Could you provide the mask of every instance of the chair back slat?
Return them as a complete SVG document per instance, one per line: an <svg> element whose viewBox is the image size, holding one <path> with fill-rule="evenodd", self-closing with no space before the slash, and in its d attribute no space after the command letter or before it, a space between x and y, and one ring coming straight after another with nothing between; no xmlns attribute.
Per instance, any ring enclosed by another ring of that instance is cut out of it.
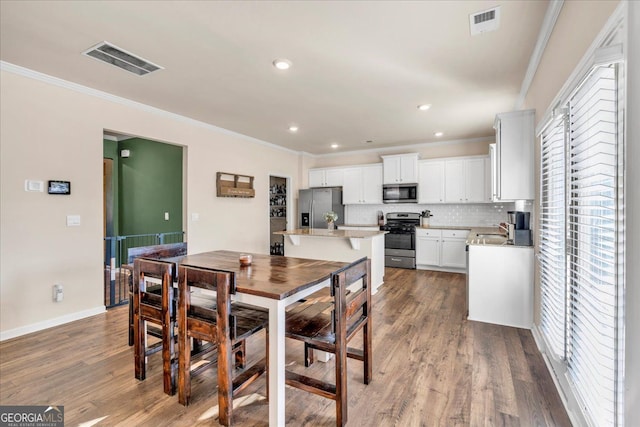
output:
<svg viewBox="0 0 640 427"><path fill-rule="evenodd" d="M341 331L347 331L351 330L365 319L368 313L368 308L370 304L370 261L365 257L354 262L348 266L332 275L332 293L335 299L334 308L334 313L332 313L333 332L336 333L341 329L340 323L345 323ZM361 286L354 290L349 290L350 286L359 281L361 281Z"/></svg>
<svg viewBox="0 0 640 427"><path fill-rule="evenodd" d="M147 303L156 305L160 304L163 310L167 310L168 314L173 314L173 305L171 302L173 298L173 283L175 280L175 266L173 263L143 258L136 258L134 261L134 277L133 292L139 294L139 303L143 304ZM148 292L147 278L152 278L160 281L161 292L159 294Z"/></svg>
<svg viewBox="0 0 640 427"><path fill-rule="evenodd" d="M140 257L152 259L156 259L167 258L186 255L187 253L187 242L179 242L181 243L176 243L157 245L144 246L129 248L127 251L127 261L129 264L133 263L134 259Z"/></svg>

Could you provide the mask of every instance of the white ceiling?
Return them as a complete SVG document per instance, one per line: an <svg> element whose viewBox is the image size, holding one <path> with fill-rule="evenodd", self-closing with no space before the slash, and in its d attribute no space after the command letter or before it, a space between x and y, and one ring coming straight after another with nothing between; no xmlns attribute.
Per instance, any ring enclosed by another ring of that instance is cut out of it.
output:
<svg viewBox="0 0 640 427"><path fill-rule="evenodd" d="M491 136L495 113L513 111L549 1L208 1L0 1L0 60L188 117L298 151L320 154L336 151L329 144L338 143L342 151ZM147 76L140 77L80 54L94 45L105 40L165 68ZM473 37L469 33L469 14L501 5L501 25L497 31ZM287 72L278 71L271 65L275 58L287 58L294 64ZM429 112L418 111L418 104L433 104ZM300 130L294 134L287 130L290 124L297 124ZM445 133L440 139L433 135L437 130Z"/></svg>

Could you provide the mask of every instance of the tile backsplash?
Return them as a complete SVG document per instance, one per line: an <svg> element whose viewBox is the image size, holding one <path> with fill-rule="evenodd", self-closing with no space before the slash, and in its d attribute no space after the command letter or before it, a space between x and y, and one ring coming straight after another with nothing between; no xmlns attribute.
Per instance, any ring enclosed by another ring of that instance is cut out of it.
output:
<svg viewBox="0 0 640 427"><path fill-rule="evenodd" d="M515 210L515 203L486 203L482 204L438 204L434 205L422 204L393 204L371 205L345 205L345 224L377 224L377 211L382 211L385 215L390 212L414 212L419 213L427 209L431 211L430 224L438 226L491 226L507 220L507 211Z"/></svg>

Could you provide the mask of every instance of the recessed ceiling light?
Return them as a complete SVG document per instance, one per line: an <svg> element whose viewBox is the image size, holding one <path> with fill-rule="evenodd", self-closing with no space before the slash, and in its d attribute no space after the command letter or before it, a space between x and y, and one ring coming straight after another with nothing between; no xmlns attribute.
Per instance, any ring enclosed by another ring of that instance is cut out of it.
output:
<svg viewBox="0 0 640 427"><path fill-rule="evenodd" d="M430 109L431 108L431 104L421 104L420 106L419 104L417 108L422 111L425 111Z"/></svg>
<svg viewBox="0 0 640 427"><path fill-rule="evenodd" d="M280 70L286 70L290 68L292 64L290 60L284 59L277 59L273 61L274 68L275 67Z"/></svg>
<svg viewBox="0 0 640 427"><path fill-rule="evenodd" d="M439 137L443 136L445 134L442 132L436 132L435 131L434 136Z"/></svg>
<svg viewBox="0 0 640 427"><path fill-rule="evenodd" d="M332 143L331 146L331 148L335 149L339 147L340 146L336 143Z"/></svg>
<svg viewBox="0 0 640 427"><path fill-rule="evenodd" d="M290 132L297 132L299 128L298 127L297 125L290 125L292 126L288 126L290 127L288 128Z"/></svg>

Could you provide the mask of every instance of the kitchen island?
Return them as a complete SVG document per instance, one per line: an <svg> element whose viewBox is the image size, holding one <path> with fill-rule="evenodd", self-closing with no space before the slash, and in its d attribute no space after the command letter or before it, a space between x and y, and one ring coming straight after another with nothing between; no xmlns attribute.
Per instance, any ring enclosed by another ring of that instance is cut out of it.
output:
<svg viewBox="0 0 640 427"><path fill-rule="evenodd" d="M490 228L471 229L467 240L468 254L467 287L468 319L478 321L520 328L531 329L533 322L533 290L534 250L533 246L515 246L507 242L506 236L500 234L501 230Z"/></svg>
<svg viewBox="0 0 640 427"><path fill-rule="evenodd" d="M384 237L385 231L341 230L333 230L314 228L310 229L298 229L273 233L285 236L285 254L292 257L317 259L331 261L351 262L366 256L371 260L371 283L372 293L376 293L378 288L384 282Z"/></svg>

